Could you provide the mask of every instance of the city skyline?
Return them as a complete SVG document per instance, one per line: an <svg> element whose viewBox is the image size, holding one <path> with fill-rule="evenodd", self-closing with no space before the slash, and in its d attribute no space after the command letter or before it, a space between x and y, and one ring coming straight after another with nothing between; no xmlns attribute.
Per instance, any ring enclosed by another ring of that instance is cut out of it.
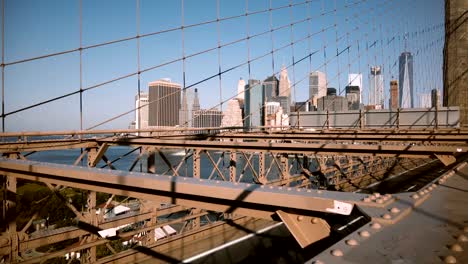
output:
<svg viewBox="0 0 468 264"><path fill-rule="evenodd" d="M202 91L201 104L211 107L225 103L238 92L234 89L241 75L244 79L263 79L268 76L278 75L283 64L289 73L292 100L301 102L309 99L308 75L313 71L323 71L328 77L328 87L336 87L343 96L349 73L362 74L362 80L368 80L368 65L381 65L384 69L384 80L390 80L392 75L398 77L398 55L405 50L403 37L407 38L407 49L413 53L414 64L422 66L415 68L414 93L421 93L442 87L440 71L443 41L443 3L439 1L425 2L425 10L414 8L423 2L419 0L409 5L398 2L359 2L351 9L344 8L345 1L296 2L288 8L289 1L259 1L241 2L220 0L219 5L184 1L184 14L179 1L169 1L164 4L164 12L152 1L142 1L138 10L133 2L114 1L112 5L82 1L82 34L80 38L80 19L78 3L45 0L39 3L32 2L28 4L20 1L7 1L5 7L5 113L10 113L55 97L66 96L47 105L9 115L5 119L5 129L9 131L22 130L34 127L41 130L59 129L59 124L71 129L90 128L102 123L98 128L125 127L134 117L134 111L116 119L112 118L135 108L134 95L146 88L144 84L163 76L181 84L181 88L193 91L195 87ZM66 50L73 50L62 55L10 65L15 62L34 57L60 52ZM365 81L362 88L362 101L367 102L369 86ZM131 39L104 45L100 43L126 38ZM360 10L363 15L358 18L349 10ZM388 82L385 82L385 98L389 98ZM245 9L252 15L230 18L245 13ZM185 26L182 46L182 17ZM197 25L204 21L215 21L201 25ZM136 39L137 29L142 38ZM218 40L222 47L217 51ZM217 15L222 20L216 23ZM84 48L79 55L79 46ZM340 27L327 27L334 24ZM80 114L80 101L83 106Z"/></svg>

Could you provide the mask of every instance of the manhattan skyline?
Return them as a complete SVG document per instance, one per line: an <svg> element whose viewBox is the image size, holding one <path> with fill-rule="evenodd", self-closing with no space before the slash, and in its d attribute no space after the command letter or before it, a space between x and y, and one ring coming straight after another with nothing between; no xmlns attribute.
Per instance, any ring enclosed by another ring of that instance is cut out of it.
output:
<svg viewBox="0 0 468 264"><path fill-rule="evenodd" d="M437 41L443 34L443 1L425 2L426 10L415 9L420 4L411 2L402 13L404 2L358 2L350 8L347 1L249 1L247 6L246 1L165 1L162 9L153 1L141 1L138 9L133 1L105 1L94 3L82 1L82 33L80 38L80 2L50 1L34 2L6 1L5 6L5 97L5 114L49 99L72 93L64 98L48 104L7 116L5 120L5 131L33 130L73 129L80 129L80 89L90 89L83 93L83 130L136 107L134 99L140 82L140 91L145 91L148 82L167 77L189 89L199 88L201 104L209 108L223 101L223 109L229 97L235 96L238 79L262 79L274 75L278 76L282 65L286 66L291 84L291 101L306 101L309 97L308 73L318 70L326 73L329 87L335 87L343 96L349 73L363 74L363 101L368 97L368 70L370 65L383 65L385 98L389 98L387 81L398 75L398 56L404 49L404 35L408 38L408 50L414 54L415 75L415 93L423 93L442 86L441 74L436 65L441 65L443 41ZM113 128L126 127L133 118L133 112L97 128ZM80 56L78 50L42 59L16 63L21 60L74 49L85 46L81 56L82 73L80 78ZM124 38L132 39L96 47L93 45ZM247 11L253 15L231 18ZM256 37L230 44L249 35ZM182 57L185 53L185 61L168 62ZM188 26L184 30L176 29L182 24ZM217 24L216 17L226 19ZM204 21L216 21L198 26ZM225 46L216 50L217 43ZM137 34L146 37L131 38ZM431 59L424 59L429 52ZM138 79L138 68L142 71ZM218 78L219 70L224 73ZM270 7L275 10L268 13ZM293 46L286 46L293 41Z"/></svg>

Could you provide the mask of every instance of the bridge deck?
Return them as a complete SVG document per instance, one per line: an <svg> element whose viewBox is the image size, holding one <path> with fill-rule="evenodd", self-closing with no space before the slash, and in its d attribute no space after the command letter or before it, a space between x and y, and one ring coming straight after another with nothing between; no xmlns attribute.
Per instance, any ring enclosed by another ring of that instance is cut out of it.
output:
<svg viewBox="0 0 468 264"><path fill-rule="evenodd" d="M413 208L408 216L393 224L383 224L382 229L372 229L370 224L364 226L327 250L315 257L313 261L322 261L326 263L438 263L450 255L456 258L457 263L468 263L468 241L458 241L467 239L458 238L462 235L466 238L468 234L468 211L466 205L468 201L468 166L464 166L444 182L437 185L439 186L427 195L427 199L418 206ZM355 246L348 246L345 241L355 239L359 244ZM337 249L343 252L343 257L332 256L332 252ZM363 238L359 233L365 230L371 233L369 238ZM464 250L460 252L453 250L453 244L457 244ZM406 203L403 199L396 203ZM402 195L411 195L415 193L407 193Z"/></svg>

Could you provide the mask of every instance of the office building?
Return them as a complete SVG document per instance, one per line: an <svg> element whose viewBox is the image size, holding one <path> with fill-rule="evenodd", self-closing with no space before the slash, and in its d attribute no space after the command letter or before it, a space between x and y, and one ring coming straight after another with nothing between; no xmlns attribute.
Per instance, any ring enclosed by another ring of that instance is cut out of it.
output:
<svg viewBox="0 0 468 264"><path fill-rule="evenodd" d="M238 82L237 93L237 98L243 100L244 100L245 95L244 90L246 84L244 80L241 77Z"/></svg>
<svg viewBox="0 0 468 264"><path fill-rule="evenodd" d="M368 104L371 105L379 105L381 109L382 107L383 109L384 101L384 82L382 72L382 68L379 66L374 66L370 68L370 74L369 95L369 100Z"/></svg>
<svg viewBox="0 0 468 264"><path fill-rule="evenodd" d="M390 83L390 99L389 106L391 109L395 109L399 108L399 94L398 81L396 80L391 80Z"/></svg>
<svg viewBox="0 0 468 264"><path fill-rule="evenodd" d="M265 105L265 126L274 128L274 130L280 130L289 127L289 119L288 115L283 113L283 110L279 102L267 102Z"/></svg>
<svg viewBox="0 0 468 264"><path fill-rule="evenodd" d="M181 108L179 116L180 127L192 127L192 118L191 120L194 101L194 91L190 89L186 89L182 91L182 97ZM195 90L197 90L196 87Z"/></svg>
<svg viewBox="0 0 468 264"><path fill-rule="evenodd" d="M325 73L318 71L314 71L309 74L309 100L311 100L314 105L317 106L317 99L321 97L326 96L327 88L327 82Z"/></svg>
<svg viewBox="0 0 468 264"><path fill-rule="evenodd" d="M263 85L264 90L265 94L265 101L267 102L271 102L273 97L279 96L278 95L279 91L279 80L273 75L264 80Z"/></svg>
<svg viewBox="0 0 468 264"><path fill-rule="evenodd" d="M260 81L258 80L249 80L246 86L245 91L244 112L245 116L244 121L244 126L248 128L253 127L264 126L263 109L263 105L265 101L265 97L264 90Z"/></svg>
<svg viewBox="0 0 468 264"><path fill-rule="evenodd" d="M285 114L289 113L290 109L290 101L288 97L284 96L278 96L273 98L272 97L272 102L279 102L281 107L282 107L283 111Z"/></svg>
<svg viewBox="0 0 468 264"><path fill-rule="evenodd" d="M291 87L290 80L289 80L287 68L283 65L280 73L279 86L279 91L278 96L286 96L290 101L291 95Z"/></svg>
<svg viewBox="0 0 468 264"><path fill-rule="evenodd" d="M413 75L413 55L409 52L404 52L400 55L399 60L399 102L401 108L414 108L414 98Z"/></svg>
<svg viewBox="0 0 468 264"><path fill-rule="evenodd" d="M335 95L328 95L317 99L317 110L320 111L347 111L348 109L348 102L346 98L341 96L336 96L336 92L335 91Z"/></svg>
<svg viewBox="0 0 468 264"><path fill-rule="evenodd" d="M362 102L362 91L363 87L362 78L362 74L361 74L352 73L348 74L348 85L346 86L355 86L359 87L359 102Z"/></svg>
<svg viewBox="0 0 468 264"><path fill-rule="evenodd" d="M148 93L140 92L140 96L136 95L135 98L135 106L136 110L135 113L135 117L134 128L137 129L143 129L148 128L148 120L149 122L148 113L149 109L148 105L149 99Z"/></svg>
<svg viewBox="0 0 468 264"><path fill-rule="evenodd" d="M198 89L196 87L195 89L194 98L193 100L192 111L200 110L200 106L198 93Z"/></svg>
<svg viewBox="0 0 468 264"><path fill-rule="evenodd" d="M240 100L236 99L232 99L227 102L227 107L224 113L223 112L223 116L221 124L222 127L230 127L243 126L242 113L242 107L240 103Z"/></svg>
<svg viewBox="0 0 468 264"><path fill-rule="evenodd" d="M221 126L222 119L223 113L219 110L213 109L209 110L202 109L198 110L194 110L192 113L193 127L198 128L205 128L212 127L210 128L216 127L216 128Z"/></svg>
<svg viewBox="0 0 468 264"><path fill-rule="evenodd" d="M346 86L345 90L346 92L346 98L348 102L348 110L359 110L360 108L360 87L358 86Z"/></svg>
<svg viewBox="0 0 468 264"><path fill-rule="evenodd" d="M179 126L179 113L181 101L181 88L180 84L174 83L169 79L163 79L156 81L149 83L149 126L163 127L166 126Z"/></svg>

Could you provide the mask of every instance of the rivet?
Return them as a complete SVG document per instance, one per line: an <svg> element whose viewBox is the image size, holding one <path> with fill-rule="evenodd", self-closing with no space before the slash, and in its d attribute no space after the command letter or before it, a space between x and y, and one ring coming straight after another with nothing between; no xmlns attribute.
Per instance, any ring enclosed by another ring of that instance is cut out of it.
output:
<svg viewBox="0 0 468 264"><path fill-rule="evenodd" d="M417 194L413 194L411 197L411 198L416 199L420 198L419 197L419 195Z"/></svg>
<svg viewBox="0 0 468 264"><path fill-rule="evenodd" d="M263 185L261 185L260 188L265 188L265 186Z"/></svg>
<svg viewBox="0 0 468 264"><path fill-rule="evenodd" d="M311 223L316 224L319 222L318 218L315 218L315 217L311 219Z"/></svg>
<svg viewBox="0 0 468 264"><path fill-rule="evenodd" d="M461 245L457 243L455 244L454 244L449 248L453 251L458 252L462 252L463 250L464 249L460 246Z"/></svg>
<svg viewBox="0 0 468 264"><path fill-rule="evenodd" d="M298 192L301 192L301 189L299 188L294 189Z"/></svg>
<svg viewBox="0 0 468 264"><path fill-rule="evenodd" d="M310 191L312 190L307 190L308 193L312 192Z"/></svg>
<svg viewBox="0 0 468 264"><path fill-rule="evenodd" d="M350 246L357 246L359 243L358 244L357 240L353 239L348 239L350 240L346 240L346 244Z"/></svg>
<svg viewBox="0 0 468 264"><path fill-rule="evenodd" d="M467 242L468 241L468 237L462 234L458 236L457 241L462 242Z"/></svg>
<svg viewBox="0 0 468 264"><path fill-rule="evenodd" d="M317 260L312 263L314 264L324 264L324 262L319 260Z"/></svg>
<svg viewBox="0 0 468 264"><path fill-rule="evenodd" d="M391 215L387 213L382 216L382 217L387 220L391 219Z"/></svg>
<svg viewBox="0 0 468 264"><path fill-rule="evenodd" d="M456 258L454 256L448 255L450 256L446 256L444 259L444 262L447 263L454 264L452 263L457 263Z"/></svg>
<svg viewBox="0 0 468 264"><path fill-rule="evenodd" d="M430 185L428 188L429 191L432 191L433 189L432 185L431 187Z"/></svg>
<svg viewBox="0 0 468 264"><path fill-rule="evenodd" d="M322 194L322 191L320 190L317 191L318 194Z"/></svg>
<svg viewBox="0 0 468 264"><path fill-rule="evenodd" d="M270 190L271 189L275 188L273 186L269 186Z"/></svg>
<svg viewBox="0 0 468 264"><path fill-rule="evenodd" d="M218 184L221 182L218 180L215 182Z"/></svg>
<svg viewBox="0 0 468 264"><path fill-rule="evenodd" d="M291 191L293 189L289 187L289 188L286 189L289 191Z"/></svg>
<svg viewBox="0 0 468 264"><path fill-rule="evenodd" d="M375 195L371 195L368 197L372 200L375 200L376 198L376 196Z"/></svg>
<svg viewBox="0 0 468 264"><path fill-rule="evenodd" d="M334 256L340 257L343 256L343 252L342 251L338 249L335 249L331 251L331 254Z"/></svg>
<svg viewBox="0 0 468 264"><path fill-rule="evenodd" d="M372 194L377 198L380 197L380 193L376 192Z"/></svg>
<svg viewBox="0 0 468 264"><path fill-rule="evenodd" d="M371 202L371 199L369 197L365 197L364 199L363 197L363 201L367 203Z"/></svg>
<svg viewBox="0 0 468 264"><path fill-rule="evenodd" d="M437 186L434 182L431 186L431 187L436 188Z"/></svg>
<svg viewBox="0 0 468 264"><path fill-rule="evenodd" d="M381 204L385 201L383 199L379 198L378 200L377 198L375 202L379 204Z"/></svg>
<svg viewBox="0 0 468 264"><path fill-rule="evenodd" d="M371 226L371 228L376 229L380 229L381 228L381 224L379 223L372 223Z"/></svg>
<svg viewBox="0 0 468 264"><path fill-rule="evenodd" d="M297 218L298 221L301 221L305 218L301 215L299 215Z"/></svg>
<svg viewBox="0 0 468 264"><path fill-rule="evenodd" d="M419 191L418 193L421 197L422 196L425 194L423 191Z"/></svg>
<svg viewBox="0 0 468 264"><path fill-rule="evenodd" d="M370 233L366 230L359 232L359 235L362 237L369 237L370 235Z"/></svg>
<svg viewBox="0 0 468 264"><path fill-rule="evenodd" d="M398 207L393 207L392 209L391 207L391 211L390 209L391 213L392 213L396 214L400 212L400 209L396 208Z"/></svg>
<svg viewBox="0 0 468 264"><path fill-rule="evenodd" d="M284 188L282 187L278 187L279 190L282 190Z"/></svg>
<svg viewBox="0 0 468 264"><path fill-rule="evenodd" d="M438 183L441 184L445 183L444 182L444 179L439 179Z"/></svg>

